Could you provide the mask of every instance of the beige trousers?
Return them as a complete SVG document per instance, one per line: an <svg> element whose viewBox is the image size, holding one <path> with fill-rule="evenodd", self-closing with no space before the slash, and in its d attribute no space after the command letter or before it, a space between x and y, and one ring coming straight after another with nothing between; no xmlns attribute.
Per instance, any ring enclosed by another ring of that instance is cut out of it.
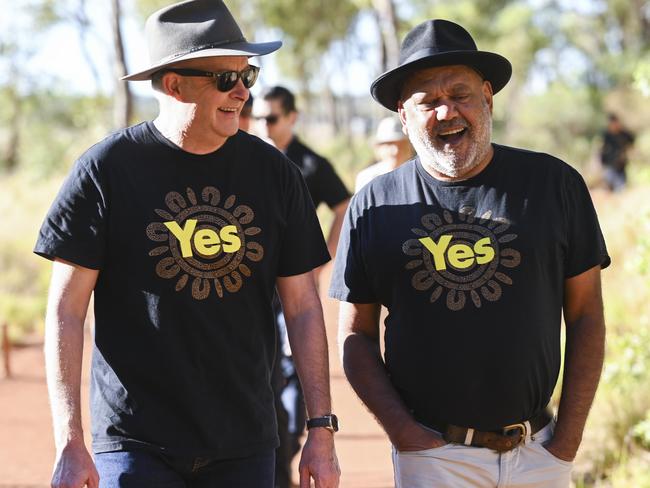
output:
<svg viewBox="0 0 650 488"><path fill-rule="evenodd" d="M399 452L393 448L393 459L396 488L561 488L569 488L573 463L558 459L544 448L544 444L551 439L554 426L553 421L518 447L510 451L501 453L485 448L471 447L452 443L441 447L421 451Z"/></svg>

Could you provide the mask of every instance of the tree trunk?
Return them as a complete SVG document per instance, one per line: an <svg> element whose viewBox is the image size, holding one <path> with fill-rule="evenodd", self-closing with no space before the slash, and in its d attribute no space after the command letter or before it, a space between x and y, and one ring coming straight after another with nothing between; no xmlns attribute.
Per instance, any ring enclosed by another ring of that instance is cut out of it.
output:
<svg viewBox="0 0 650 488"><path fill-rule="evenodd" d="M388 70L387 48L383 33L382 27L381 18L378 11L373 8L372 11L372 16L375 21L378 33L379 33L380 46L380 69L382 73Z"/></svg>
<svg viewBox="0 0 650 488"><path fill-rule="evenodd" d="M650 15L646 12L648 7L645 0L634 0L633 3L634 4L633 9L635 13L634 15L637 17L640 23L640 35L643 49L650 45Z"/></svg>
<svg viewBox="0 0 650 488"><path fill-rule="evenodd" d="M9 89L12 111L12 115L8 125L9 134L6 149L2 159L4 167L7 171L12 171L18 166L19 160L19 153L18 149L21 134L20 127L22 112L22 99L18 92L13 86Z"/></svg>
<svg viewBox="0 0 650 488"><path fill-rule="evenodd" d="M372 5L378 17L378 22L380 27L382 42L382 50L385 50L385 54L383 57L383 72L397 66L399 53L399 44L397 24L397 19L395 11L395 7L392 0L372 0Z"/></svg>
<svg viewBox="0 0 650 488"><path fill-rule="evenodd" d="M91 27L90 22L86 13L86 0L79 0L78 7L72 14L74 21L77 25L79 38L79 46L83 56L95 82L96 90L98 93L101 89L101 80L93 56L87 42L88 32Z"/></svg>
<svg viewBox="0 0 650 488"><path fill-rule="evenodd" d="M302 53L297 53L298 58L297 61L298 89L300 95L302 99L302 103L298 104L297 108L302 115L301 119L305 122L307 126L311 126L314 121L313 117L314 111L312 108L312 97L309 85L310 74L307 69L306 62Z"/></svg>
<svg viewBox="0 0 650 488"><path fill-rule="evenodd" d="M128 126L130 122L132 114L132 95L129 88L128 82L120 81L119 78L127 74L127 69L122 35L120 23L121 15L120 0L112 0L112 17L113 37L115 54L114 67L114 71L116 78L115 94L114 99L113 123L116 128L120 128Z"/></svg>
<svg viewBox="0 0 650 488"><path fill-rule="evenodd" d="M339 110L339 104L336 96L332 90L329 84L325 89L325 99L327 107L327 114L332 132L335 136L340 132L341 128L341 121L342 115Z"/></svg>

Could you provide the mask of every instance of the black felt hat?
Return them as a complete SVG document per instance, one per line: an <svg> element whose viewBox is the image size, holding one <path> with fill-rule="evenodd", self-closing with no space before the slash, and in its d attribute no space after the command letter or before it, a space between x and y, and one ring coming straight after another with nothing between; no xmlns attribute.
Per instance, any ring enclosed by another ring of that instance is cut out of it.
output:
<svg viewBox="0 0 650 488"><path fill-rule="evenodd" d="M251 43L247 41L229 10L221 0L191 0L172 5L157 11L148 18L145 26L150 62L150 66L146 69L123 77L122 80L148 80L157 71L173 63L189 59L216 56L254 56L268 54L280 48L283 42Z"/></svg>
<svg viewBox="0 0 650 488"><path fill-rule="evenodd" d="M390 110L397 111L397 105L403 84L409 74L418 69L452 65L466 65L478 71L486 81L490 81L494 94L502 89L510 79L513 67L505 57L491 52L479 51L472 37L462 26L450 21L439 19L433 19L419 24L406 35L400 49L398 66L378 77L371 86L371 93L374 99Z"/></svg>

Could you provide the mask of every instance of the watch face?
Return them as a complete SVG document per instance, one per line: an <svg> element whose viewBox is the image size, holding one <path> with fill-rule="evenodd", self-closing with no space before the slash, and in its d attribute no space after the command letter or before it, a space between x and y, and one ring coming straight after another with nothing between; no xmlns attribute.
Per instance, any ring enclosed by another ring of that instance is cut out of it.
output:
<svg viewBox="0 0 650 488"><path fill-rule="evenodd" d="M330 417L331 421L331 425L334 432L337 432L339 429L338 419L336 415L332 414Z"/></svg>

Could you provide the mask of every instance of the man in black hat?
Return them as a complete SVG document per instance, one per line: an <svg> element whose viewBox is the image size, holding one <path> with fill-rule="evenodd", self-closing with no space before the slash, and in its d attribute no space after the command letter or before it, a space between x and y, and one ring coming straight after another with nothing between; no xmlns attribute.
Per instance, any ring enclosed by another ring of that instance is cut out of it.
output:
<svg viewBox="0 0 650 488"><path fill-rule="evenodd" d="M274 452L278 441L270 374L275 352L275 331L271 303L276 285L284 307L288 331L305 394L310 428L301 461L301 483L307 486L312 477L318 486L337 487L339 474L332 436L338 424L331 411L326 339L321 307L311 271L330 259L311 200L298 169L276 149L238 129L239 114L260 69L247 63L250 56L267 54L279 48L280 42L257 44L247 42L224 3L214 0L193 0L169 6L153 14L146 23L151 66L124 79L151 81L160 105L158 118L111 134L80 157L51 208L40 232L34 252L54 261L46 324L46 360L57 451L52 487L273 487ZM94 296L95 330L91 384L91 408L94 463L85 447L80 416L80 378L84 319L92 292Z"/></svg>
<svg viewBox="0 0 650 488"><path fill-rule="evenodd" d="M395 171L375 178L353 197L341 235L330 294L341 301L340 335L345 373L355 390L383 426L393 445L396 487L569 487L571 469L601 372L605 336L599 271L610 262L588 190L577 171L550 155L491 144L492 95L505 86L511 74L510 62L496 54L479 51L469 33L459 25L442 19L421 23L407 35L401 48L399 66L379 77L372 86L372 96L385 107L396 112L418 155ZM559 374L561 314L566 322L566 351L561 399L556 423L546 410ZM387 306L384 358L379 354L379 305Z"/></svg>

